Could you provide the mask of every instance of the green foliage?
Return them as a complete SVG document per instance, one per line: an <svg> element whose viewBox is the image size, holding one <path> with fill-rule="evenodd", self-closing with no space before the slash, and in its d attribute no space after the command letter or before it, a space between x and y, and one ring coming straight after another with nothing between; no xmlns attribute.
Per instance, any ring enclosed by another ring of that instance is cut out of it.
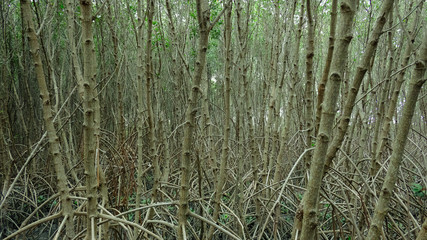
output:
<svg viewBox="0 0 427 240"><path fill-rule="evenodd" d="M142 199L141 202L141 204L150 204L151 203L151 199L149 198L145 198L147 199Z"/></svg>
<svg viewBox="0 0 427 240"><path fill-rule="evenodd" d="M210 13L211 11L210 20L212 21L217 18L218 14L220 14L223 9L223 5L222 2L224 1L215 0L210 2Z"/></svg>
<svg viewBox="0 0 427 240"><path fill-rule="evenodd" d="M426 196L427 195L426 188L425 188L420 184L416 183L412 183L411 186L411 188L413 192L416 197L420 197L421 198Z"/></svg>
<svg viewBox="0 0 427 240"><path fill-rule="evenodd" d="M213 28L210 34L210 37L213 39L218 40L220 38L222 31L220 27L223 23L223 21L218 21L218 22Z"/></svg>
<svg viewBox="0 0 427 240"><path fill-rule="evenodd" d="M44 195L40 195L39 197L38 195L37 202L39 204L40 204L46 201L46 197Z"/></svg>
<svg viewBox="0 0 427 240"><path fill-rule="evenodd" d="M225 214L221 214L220 217L220 222L224 224L228 223L230 220L230 216L228 214L224 213Z"/></svg>
<svg viewBox="0 0 427 240"><path fill-rule="evenodd" d="M163 45L166 47L164 48L169 48L170 44L170 40L166 37L164 36L162 27L161 26L158 21L153 21L153 34L152 45L153 49L156 49L158 45Z"/></svg>
<svg viewBox="0 0 427 240"><path fill-rule="evenodd" d="M289 210L286 206L285 202L283 201L282 200L280 204L281 214L289 214Z"/></svg>
<svg viewBox="0 0 427 240"><path fill-rule="evenodd" d="M255 221L255 217L253 216L249 216L247 217L246 218L246 224L248 225Z"/></svg>
<svg viewBox="0 0 427 240"><path fill-rule="evenodd" d="M230 199L230 195L228 193L224 193L223 198L222 196L222 201L227 204L228 202L229 204Z"/></svg>
<svg viewBox="0 0 427 240"><path fill-rule="evenodd" d="M189 13L190 17L194 19L195 20L197 20L197 13L195 9L194 11L193 11Z"/></svg>
<svg viewBox="0 0 427 240"><path fill-rule="evenodd" d="M130 221L134 221L135 217L135 212L132 212L128 214L128 220Z"/></svg>
<svg viewBox="0 0 427 240"><path fill-rule="evenodd" d="M57 200L55 200L51 203L51 207L55 207L57 204Z"/></svg>
<svg viewBox="0 0 427 240"><path fill-rule="evenodd" d="M134 16L137 14L137 7L130 4L129 5L129 9Z"/></svg>

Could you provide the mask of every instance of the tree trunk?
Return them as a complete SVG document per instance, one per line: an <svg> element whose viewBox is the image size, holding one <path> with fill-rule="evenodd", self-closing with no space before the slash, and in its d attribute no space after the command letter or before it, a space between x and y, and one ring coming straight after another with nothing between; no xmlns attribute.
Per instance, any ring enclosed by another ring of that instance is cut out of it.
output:
<svg viewBox="0 0 427 240"><path fill-rule="evenodd" d="M311 2L310 0L307 0L307 11L308 27L307 39L306 62L306 73L305 96L304 98L305 102L305 114L304 118L305 126L305 130L307 130L306 139L306 148L310 148L314 143L314 133L313 108L313 90L314 86L313 71L314 44L314 35L315 33ZM309 169L310 164L312 156L312 152L310 151L306 154L305 165L306 169Z"/></svg>
<svg viewBox="0 0 427 240"><path fill-rule="evenodd" d="M83 102L84 120L83 124L84 158L84 166L86 178L86 196L88 200L87 205L87 239L93 238L97 233L97 226L94 222L97 215L98 191L99 182L97 180L96 167L100 171L97 158L98 152L98 138L97 133L99 130L99 122L98 117L99 105L95 88L96 82L96 63L92 25L92 1L86 0L80 0L80 5L82 13L82 36L83 58Z"/></svg>
<svg viewBox="0 0 427 240"><path fill-rule="evenodd" d="M398 178L398 172L403 160L403 155L408 135L411 125L418 97L422 87L426 80L424 76L427 66L427 28L424 26L424 37L421 49L419 51L411 81L409 84L409 88L405 103L402 112L402 116L398 126L398 131L392 147L393 152L390 158L390 163L384 181L371 223L366 240L375 240L380 238L385 217L390 210L389 206L395 185ZM422 233L421 230L419 237L419 239Z"/></svg>
<svg viewBox="0 0 427 240"><path fill-rule="evenodd" d="M137 103L137 166L137 174L136 195L135 199L136 203L134 207L139 208L141 203L141 199L143 191L143 176L144 172L143 168L144 158L144 147L143 143L144 131L144 106L143 83L143 75L144 71L143 60L143 26L145 19L142 8L142 0L138 0L137 17L137 26L135 26L135 32L137 48ZM140 212L139 210L135 212L135 224L141 224L140 219ZM139 230L135 229L134 233L137 237Z"/></svg>
<svg viewBox="0 0 427 240"><path fill-rule="evenodd" d="M51 103L42 62L40 55L40 48L37 35L35 31L32 13L31 12L30 1L26 0L21 0L21 9L23 16L24 29L25 27L31 54L33 59L36 76L38 83L43 106L43 117L49 141L49 151L52 156L58 183L58 190L60 194L60 198L62 205L62 213L66 221L66 228L65 239L73 239L75 235L74 227L72 202L69 196L69 189L67 185L67 176L63 165L59 139L57 135L53 120Z"/></svg>
<svg viewBox="0 0 427 240"><path fill-rule="evenodd" d="M368 45L365 50L362 59L361 65L357 67L357 71L356 72L349 92L345 100L345 103L342 115L338 125L338 132L334 136L332 142L328 148L324 171L328 170L332 163L332 161L341 145L347 130L350 120L350 118L359 89L366 72L370 65L378 45L379 39L383 32L382 31L383 27L386 23L387 17L393 5L394 0L388 0L384 1L380 12L371 34L368 41Z"/></svg>
<svg viewBox="0 0 427 240"><path fill-rule="evenodd" d="M357 0L341 1L340 9L341 11L340 24L338 27L338 34L336 48L333 55L331 71L325 92L325 96L320 124L319 133L317 137L315 150L310 169L310 177L308 183L307 189L305 193L296 215L297 219L302 217L302 232L294 228L293 235L293 239L300 235L302 240L313 239L317 234L318 202L320 187L321 186L326 153L330 139L332 138L332 129L336 111L336 105L340 89L341 83L343 79L343 72L347 62L348 51L348 47L352 38L352 26L356 8Z"/></svg>
<svg viewBox="0 0 427 240"><path fill-rule="evenodd" d="M197 111L198 100L202 78L204 68L206 64L206 56L208 44L210 28L210 10L208 0L197 0L196 2L197 16L199 27L198 53L195 68L195 72L185 115L184 135L182 142L181 165L181 175L179 196L180 196L179 202L177 238L180 240L186 239L186 228L190 186L189 183L191 175L191 167L190 163L191 157L191 150L193 143L193 133L195 126L195 119Z"/></svg>
<svg viewBox="0 0 427 240"><path fill-rule="evenodd" d="M214 222L218 221L220 209L220 205L223 193L223 188L227 178L226 173L226 168L229 156L229 149L230 127L230 93L231 89L230 85L231 69L232 56L231 39L232 23L231 19L232 5L223 7L227 8L224 15L225 29L224 35L225 45L225 64L224 75L225 79L224 94L224 109L225 113L224 118L224 138L222 147L220 167L215 192L214 200L212 201L214 210L212 218ZM214 226L211 226L207 235L207 239L212 239L213 234L215 230Z"/></svg>
<svg viewBox="0 0 427 240"><path fill-rule="evenodd" d="M325 62L325 66L323 71L321 80L318 87L317 103L316 107L315 132L316 137L319 129L322 108L322 104L323 102L325 89L327 82L331 65L332 58L335 45L335 39L337 20L337 14L338 0L333 0L332 3L330 30L328 49L327 56Z"/></svg>
<svg viewBox="0 0 427 240"><path fill-rule="evenodd" d="M145 61L146 67L145 66L146 80L146 100L148 116L147 120L148 124L149 158L151 159L153 168L153 182L154 180L151 196L153 202L157 201L157 194L159 186L160 176L160 168L156 152L156 138L155 134L156 128L155 124L153 106L152 99L154 79L153 80L152 58L151 53L152 55L151 45L152 47L152 38L153 18L155 9L155 5L154 0L147 0L147 37L145 57ZM145 221L152 218L154 213L152 208L150 208L147 213Z"/></svg>
<svg viewBox="0 0 427 240"><path fill-rule="evenodd" d="M404 82L405 68L408 64L414 49L413 41L415 40L417 24L419 18L421 13L423 2L421 2L409 33L406 35L410 38L407 39L407 46L403 55L400 66L402 70L398 75L397 79L394 86L387 110L378 139L379 143L374 150L374 154L372 156L370 170L370 176L375 176L380 168L380 162L383 151L387 141L390 130L392 119L396 111L396 108L398 104L398 99L402 85Z"/></svg>

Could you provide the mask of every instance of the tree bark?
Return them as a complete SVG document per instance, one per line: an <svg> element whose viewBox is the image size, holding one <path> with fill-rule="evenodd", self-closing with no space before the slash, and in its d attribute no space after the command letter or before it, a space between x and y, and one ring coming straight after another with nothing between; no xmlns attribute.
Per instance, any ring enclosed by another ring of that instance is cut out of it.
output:
<svg viewBox="0 0 427 240"><path fill-rule="evenodd" d="M363 79L368 69L372 59L374 55L378 45L379 39L383 32L382 31L383 27L386 23L387 17L393 5L394 0L387 0L383 2L381 10L374 25L373 30L369 38L368 43L363 55L360 66L358 66L349 92L346 98L342 116L339 122L338 127L338 132L334 136L332 142L328 148L325 165L324 171L327 171L330 166L331 166L333 158L335 157L338 150L341 145L347 130L350 120L350 118L359 89Z"/></svg>
<svg viewBox="0 0 427 240"><path fill-rule="evenodd" d="M375 176L380 168L380 159L383 153L383 150L387 142L388 136L390 132L390 128L392 119L396 111L397 104L400 91L405 79L405 69L403 69L398 75L397 79L395 83L384 120L382 125L381 132L378 139L379 143L374 150L374 154L372 156L370 168L370 176ZM414 49L413 41L415 40L417 24L419 18L422 10L423 2L418 6L419 9L414 20L411 28L407 34L408 37L407 42L407 46L403 55L400 66L401 68L405 68L408 64Z"/></svg>
<svg viewBox="0 0 427 240"><path fill-rule="evenodd" d="M30 1L26 0L21 0L21 9L23 17L23 21L27 36L31 54L33 61L43 106L43 117L48 137L49 145L49 151L52 156L58 183L58 190L60 194L60 200L61 200L63 216L67 218L66 223L66 228L65 239L73 239L75 235L73 219L73 213L72 202L69 196L69 189L67 185L67 176L63 165L59 139L56 133L56 129L54 125L51 104L42 61L40 55L40 47L34 26L33 17L31 12Z"/></svg>
<svg viewBox="0 0 427 240"><path fill-rule="evenodd" d="M146 80L146 100L148 116L147 115L148 126L149 156L152 162L153 170L153 182L154 180L151 196L153 202L157 201L157 194L159 186L160 176L160 168L156 152L156 137L155 135L156 127L154 123L154 116L152 96L153 92L153 81L156 81L153 79L152 60L152 48L151 50L152 42L153 16L154 16L155 0L147 0L147 38L145 56L145 60L146 68L145 66ZM154 213L152 208L150 208L147 213L145 221L152 218Z"/></svg>
<svg viewBox="0 0 427 240"><path fill-rule="evenodd" d="M86 238L89 239L97 235L97 225L93 223L97 215L98 191L99 182L97 180L96 166L100 172L99 165L97 164L98 138L97 134L99 131L99 114L99 105L95 88L96 82L96 61L93 36L92 21L92 1L88 0L80 0L80 4L82 15L82 37L83 59L83 104L84 120L83 124L84 158L84 166L86 178L86 196L88 200L87 205L87 233Z"/></svg>
<svg viewBox="0 0 427 240"><path fill-rule="evenodd" d="M307 41L306 60L306 73L305 96L305 114L304 118L305 122L305 130L307 130L306 141L306 148L310 148L314 142L314 133L313 108L313 90L314 86L313 71L314 44L314 35L315 33L311 2L310 0L305 1L307 4L306 9L307 7L306 15L307 13L308 25ZM309 168L312 156L312 152L310 151L306 154L305 165L306 169L310 169Z"/></svg>
<svg viewBox="0 0 427 240"><path fill-rule="evenodd" d="M426 216L424 223L423 223L421 231L419 232L416 240L427 240L427 218Z"/></svg>
<svg viewBox="0 0 427 240"><path fill-rule="evenodd" d="M390 158L390 162L377 204L372 219L368 234L366 240L375 240L380 238L385 217L390 210L389 206L395 185L398 178L398 172L403 160L403 155L409 131L411 127L412 120L415 110L417 100L422 87L426 80L424 76L427 66L427 28L424 26L424 39L416 61L415 68L413 72L411 81L409 84L409 88L405 103L402 112L402 116L398 126L397 134L392 146L393 152Z"/></svg>
<svg viewBox="0 0 427 240"><path fill-rule="evenodd" d="M310 169L310 177L308 183L307 189L305 193L300 206L296 214L296 218L302 218L302 232L299 232L294 225L293 239L300 235L302 240L313 239L317 234L317 222L318 202L320 187L322 182L323 170L325 162L325 158L329 142L332 137L332 129L336 111L336 105L340 89L341 83L343 79L343 72L347 62L348 56L348 48L352 38L353 20L356 8L357 0L341 1L340 9L341 13L340 23L338 30L336 49L333 55L331 70L325 92L325 96L320 124L319 133L317 137L315 150Z"/></svg>
<svg viewBox="0 0 427 240"><path fill-rule="evenodd" d="M143 56L144 52L143 47L143 26L145 19L142 8L142 0L138 0L137 17L137 27L134 23L137 48L137 111L137 164L136 195L135 200L136 202L135 207L138 208L140 207L143 190L143 176L144 172L143 168L144 158L144 151L143 140L144 134L144 106L143 83L143 75L144 71L143 60ZM135 212L135 224L141 224L140 220L141 215L139 210ZM139 231L140 230L135 229L134 233L137 237Z"/></svg>
<svg viewBox="0 0 427 240"><path fill-rule="evenodd" d="M231 42L232 20L231 22L232 5L228 6L224 5L225 8L227 8L224 15L225 29L224 35L225 47L225 64L224 75L225 79L224 94L224 109L225 113L224 118L224 138L222 148L220 165L219 174L217 178L217 181L213 203L214 213L213 211L212 221L217 222L219 217L220 207L221 198L223 194L223 187L225 183L227 178L226 173L226 168L229 156L229 149L230 127L230 103L231 79L231 71L232 53ZM213 234L215 230L214 226L211 226L207 235L207 239L212 239Z"/></svg>
<svg viewBox="0 0 427 240"><path fill-rule="evenodd" d="M333 53L335 46L335 39L337 20L337 14L338 0L332 0L331 12L330 33L329 39L327 56L325 62L325 66L323 71L321 80L318 87L316 110L315 127L315 136L317 136L318 130L319 128L322 109L322 105L324 97L325 88L328 79Z"/></svg>
<svg viewBox="0 0 427 240"><path fill-rule="evenodd" d="M191 148L193 144L193 133L195 126L195 119L197 111L198 100L202 78L204 68L206 64L206 56L208 44L210 28L210 10L208 0L196 0L197 20L198 18L199 30L198 50L197 59L195 65L195 72L185 115L184 135L182 142L181 165L181 175L179 197L179 208L178 215L177 238L180 240L186 239L186 228L190 186L189 184L191 172L191 167L190 163L191 157Z"/></svg>

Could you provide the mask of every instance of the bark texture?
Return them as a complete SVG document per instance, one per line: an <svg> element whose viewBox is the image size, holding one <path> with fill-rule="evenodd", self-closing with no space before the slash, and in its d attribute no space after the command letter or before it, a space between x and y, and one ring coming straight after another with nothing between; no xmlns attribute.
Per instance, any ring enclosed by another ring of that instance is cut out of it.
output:
<svg viewBox="0 0 427 240"><path fill-rule="evenodd" d="M195 128L195 121L197 110L203 71L206 64L206 56L208 44L210 28L210 10L208 0L197 0L196 3L197 17L199 25L199 34L197 59L195 65L195 72L185 115L184 135L182 142L181 165L181 174L179 198L178 224L177 231L179 240L183 240L186 239L186 230L187 216L189 209L188 205L189 201L189 193L190 187L189 183L191 175L191 158L192 152L191 148L193 143L193 132Z"/></svg>
<svg viewBox="0 0 427 240"><path fill-rule="evenodd" d="M82 15L82 37L83 59L83 103L84 121L83 123L84 167L86 178L86 196L88 200L87 205L87 239L92 238L97 235L97 226L94 222L97 215L98 193L99 182L97 180L96 166L100 172L97 156L99 125L99 105L95 88L96 82L96 61L94 45L92 24L93 20L92 15L92 1L86 0L80 0L80 4Z"/></svg>
<svg viewBox="0 0 427 240"><path fill-rule="evenodd" d="M310 169L310 176L307 188L295 218L302 218L302 230L299 234L294 225L293 239L300 235L302 240L314 239L317 234L317 222L318 202L320 187L322 182L323 170L325 162L325 158L329 142L332 137L332 129L336 111L336 106L343 76L344 71L348 56L348 48L352 38L353 20L355 13L357 1L354 0L342 1L340 7L340 24L338 27L337 44L333 56L331 70L325 92L325 96L320 124L319 133L317 137L315 149Z"/></svg>
<svg viewBox="0 0 427 240"><path fill-rule="evenodd" d="M330 145L328 149L325 167L326 172L331 165L334 158L343 141L345 135L349 126L350 118L355 102L358 93L363 79L368 69L376 50L378 45L379 39L383 32L382 31L383 27L387 21L387 17L393 5L394 0L387 0L384 1L380 12L374 25L373 30L368 40L368 44L364 52L361 63L358 67L345 101L343 112L338 127L338 132L334 136L333 140Z"/></svg>
<svg viewBox="0 0 427 240"><path fill-rule="evenodd" d="M317 135L320 123L322 108L322 104L323 102L325 89L327 82L331 65L332 58L335 46L335 39L337 20L337 16L338 0L333 0L332 3L331 18L330 27L330 31L328 47L327 58L326 56L325 66L323 71L321 80L318 87L316 110L315 127L315 136Z"/></svg>
<svg viewBox="0 0 427 240"><path fill-rule="evenodd" d="M34 67L39 88L42 103L43 117L47 133L49 144L49 151L52 157L58 182L58 189L62 206L62 214L66 219L66 228L65 239L73 239L75 235L74 229L73 214L72 202L69 197L70 193L67 184L67 176L63 165L59 139L56 133L56 130L53 119L51 102L45 76L43 65L40 54L40 47L38 37L35 30L31 8L29 0L21 0L21 8L24 26L28 40L29 45L32 58L34 63Z"/></svg>
<svg viewBox="0 0 427 240"><path fill-rule="evenodd" d="M424 37L422 46L418 54L418 56L409 86L408 95L407 93L405 104L402 111L402 116L399 122L397 134L392 146L393 151L390 159L390 163L387 172L375 210L372 219L367 238L367 240L375 240L380 238L385 217L390 210L389 206L398 176L399 169L402 163L404 151L416 106L417 100L422 87L426 80L424 77L427 66L427 30L425 27Z"/></svg>
<svg viewBox="0 0 427 240"><path fill-rule="evenodd" d="M225 67L224 71L225 81L224 104L224 109L225 113L224 118L224 138L222 147L221 158L219 173L213 202L214 210L212 218L214 222L217 222L219 217L221 200L223 193L223 188L227 178L226 174L226 170L227 162L229 158L229 149L230 127L230 103L231 79L230 81L231 73L231 63L232 59L231 48L231 39L232 23L231 18L232 6L226 6L227 8L224 15L225 21L225 31L224 35L225 43ZM207 239L212 239L215 228L211 226L207 235Z"/></svg>

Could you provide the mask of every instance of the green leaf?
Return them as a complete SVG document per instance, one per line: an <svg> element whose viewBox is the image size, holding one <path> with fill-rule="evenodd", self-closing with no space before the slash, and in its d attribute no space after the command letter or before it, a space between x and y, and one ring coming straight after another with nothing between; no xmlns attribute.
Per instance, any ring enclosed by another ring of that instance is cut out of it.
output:
<svg viewBox="0 0 427 240"><path fill-rule="evenodd" d="M37 201L39 204L44 202L46 199L46 197L42 195L38 197Z"/></svg>
<svg viewBox="0 0 427 240"><path fill-rule="evenodd" d="M412 183L411 185L412 190L414 193L422 191L423 187L419 184L415 183Z"/></svg>
<svg viewBox="0 0 427 240"><path fill-rule="evenodd" d="M420 184L416 183L412 183L411 186L412 191L413 191L415 196L418 197L422 197L426 196L426 189Z"/></svg>

